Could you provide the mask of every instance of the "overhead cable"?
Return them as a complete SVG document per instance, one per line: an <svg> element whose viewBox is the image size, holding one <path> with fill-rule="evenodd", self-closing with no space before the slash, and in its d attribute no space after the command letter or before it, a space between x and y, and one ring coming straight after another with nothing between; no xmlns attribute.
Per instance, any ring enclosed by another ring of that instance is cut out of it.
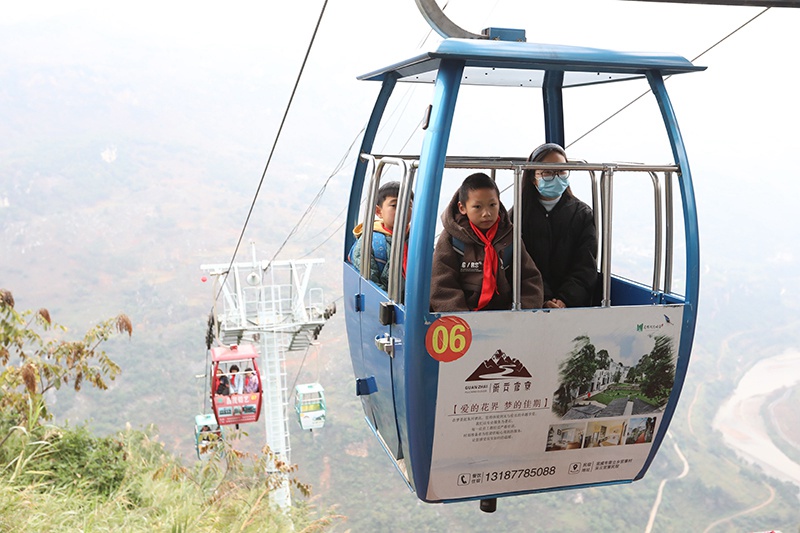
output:
<svg viewBox="0 0 800 533"><path fill-rule="evenodd" d="M629 102L587 131L581 135L576 139L565 146L565 149L572 146L593 132L639 100L652 91L647 90ZM701 53L692 59L692 63L710 51L758 18L771 8L767 7L709 47ZM669 79L672 76L666 76L665 81Z"/></svg>
<svg viewBox="0 0 800 533"><path fill-rule="evenodd" d="M323 17L328 1L324 0L315 28L310 40L299 72L286 107L272 146L258 185L253 198L240 234L228 268L225 273L225 279L232 268L257 200L274 153L300 82ZM218 299L220 293L217 296Z"/></svg>

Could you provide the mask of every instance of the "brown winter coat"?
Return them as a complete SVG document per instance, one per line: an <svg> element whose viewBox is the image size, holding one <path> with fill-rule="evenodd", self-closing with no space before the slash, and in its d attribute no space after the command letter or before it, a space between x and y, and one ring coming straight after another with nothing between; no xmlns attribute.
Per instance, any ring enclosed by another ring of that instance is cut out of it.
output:
<svg viewBox="0 0 800 533"><path fill-rule="evenodd" d="M479 301L483 280L484 245L471 228L467 216L459 213L457 192L441 216L444 228L436 244L433 259L430 303L432 312L447 312L475 310ZM505 208L501 202L499 225L493 244L496 250L500 263L497 273L497 292L484 310L510 309L512 302L512 264L502 265L503 250L512 244L513 238L512 223ZM543 287L541 274L527 252L524 246L520 245L522 273L521 299L522 309L542 308L543 302ZM453 236L464 242L463 257L452 245Z"/></svg>

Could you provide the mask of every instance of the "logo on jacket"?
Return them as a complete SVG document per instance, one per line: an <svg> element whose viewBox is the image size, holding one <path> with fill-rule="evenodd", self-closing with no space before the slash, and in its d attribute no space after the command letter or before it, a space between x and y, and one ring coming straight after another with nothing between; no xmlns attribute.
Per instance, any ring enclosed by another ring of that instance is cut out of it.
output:
<svg viewBox="0 0 800 533"><path fill-rule="evenodd" d="M462 273L482 273L483 271L482 261L462 261L461 264L461 269L460 269Z"/></svg>

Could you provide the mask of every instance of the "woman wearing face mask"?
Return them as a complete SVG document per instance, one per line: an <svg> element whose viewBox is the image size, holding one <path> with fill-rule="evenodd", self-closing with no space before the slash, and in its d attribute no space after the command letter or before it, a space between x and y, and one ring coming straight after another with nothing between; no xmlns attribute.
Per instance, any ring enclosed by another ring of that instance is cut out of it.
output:
<svg viewBox="0 0 800 533"><path fill-rule="evenodd" d="M569 187L569 171L547 170L526 170L523 174L522 199L522 238L528 252L541 272L544 283L544 308L584 307L592 305L592 298L597 280L597 236L592 209L574 196ZM546 143L535 149L528 160L533 162L556 163L567 163L566 153L560 145L553 143Z"/></svg>

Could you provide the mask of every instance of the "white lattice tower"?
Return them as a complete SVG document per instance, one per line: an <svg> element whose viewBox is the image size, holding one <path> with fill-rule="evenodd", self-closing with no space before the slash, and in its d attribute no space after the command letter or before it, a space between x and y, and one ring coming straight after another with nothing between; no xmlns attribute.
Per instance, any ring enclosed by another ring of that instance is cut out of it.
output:
<svg viewBox="0 0 800 533"><path fill-rule="evenodd" d="M285 351L304 349L310 344L313 331L325 322L325 310L322 289L309 289L309 284L313 265L323 263L322 258L296 261L258 261L253 244L253 261L230 264L200 265L202 270L215 277L215 296L218 290L222 298L221 308L215 302L215 313L219 326L219 340L227 345L249 342L257 346L262 357L261 380L263 391L262 415L266 425L266 442L277 460L289 464L291 447L288 417L288 392L285 365ZM271 493L272 502L283 508L291 506L291 496L288 481L284 476L280 488Z"/></svg>

